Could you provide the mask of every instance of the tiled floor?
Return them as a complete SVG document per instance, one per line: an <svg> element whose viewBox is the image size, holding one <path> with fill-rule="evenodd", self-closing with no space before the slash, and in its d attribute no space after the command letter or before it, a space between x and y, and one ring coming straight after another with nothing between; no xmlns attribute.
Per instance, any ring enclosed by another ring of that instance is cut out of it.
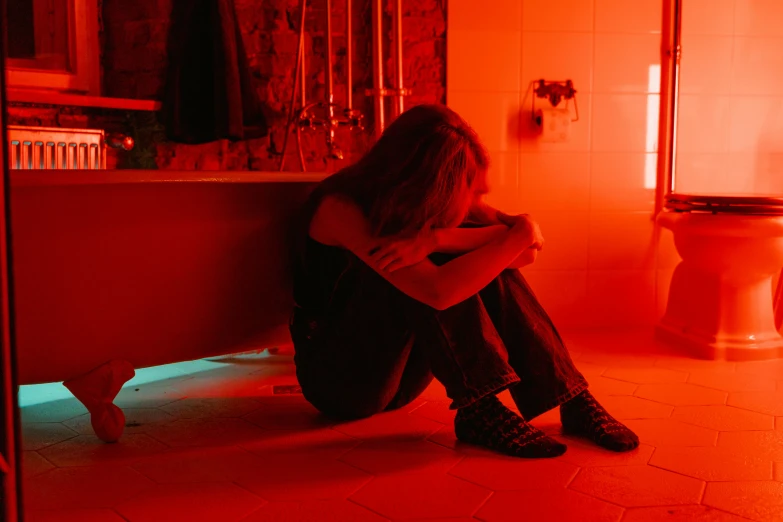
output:
<svg viewBox="0 0 783 522"><path fill-rule="evenodd" d="M122 391L116 403L125 409L128 427L119 444L104 445L92 435L88 417L74 399L54 399L23 407L25 496L29 521L210 521L283 522L425 520L445 522L562 521L783 521L783 360L747 363L705 362L682 357L649 340L649 332L567 334L573 356L599 400L640 435L643 444L633 452L618 455L561 435L556 410L536 419L533 423L569 444L567 454L557 459L525 460L507 458L456 443L443 389L434 383L419 400L402 410L347 424L335 424L317 414L300 395L275 395L274 386L295 383L291 358L286 356L244 357L195 362L144 371Z"/></svg>

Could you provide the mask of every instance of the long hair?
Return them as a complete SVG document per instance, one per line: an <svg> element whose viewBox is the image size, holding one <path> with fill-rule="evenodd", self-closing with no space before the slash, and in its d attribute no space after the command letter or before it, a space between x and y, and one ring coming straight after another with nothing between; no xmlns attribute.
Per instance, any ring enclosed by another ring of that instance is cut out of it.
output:
<svg viewBox="0 0 783 522"><path fill-rule="evenodd" d="M335 194L347 197L360 207L367 218L375 235L388 236L404 232L414 232L452 222L464 208L464 202L470 186L478 173L488 168L489 158L475 131L454 111L443 105L418 105L404 112L388 127L378 141L358 162L339 171L321 182L312 195L305 213L308 224L320 200L326 195Z"/></svg>

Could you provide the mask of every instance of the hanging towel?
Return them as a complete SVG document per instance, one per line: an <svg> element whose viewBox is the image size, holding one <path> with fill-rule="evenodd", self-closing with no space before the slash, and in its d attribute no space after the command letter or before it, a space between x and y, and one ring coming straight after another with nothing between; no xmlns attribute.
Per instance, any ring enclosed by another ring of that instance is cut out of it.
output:
<svg viewBox="0 0 783 522"><path fill-rule="evenodd" d="M169 65L162 111L168 139L175 142L195 144L223 139L240 140L267 136L268 129L259 98L251 79L247 58L237 20L233 0L174 0L169 41Z"/></svg>

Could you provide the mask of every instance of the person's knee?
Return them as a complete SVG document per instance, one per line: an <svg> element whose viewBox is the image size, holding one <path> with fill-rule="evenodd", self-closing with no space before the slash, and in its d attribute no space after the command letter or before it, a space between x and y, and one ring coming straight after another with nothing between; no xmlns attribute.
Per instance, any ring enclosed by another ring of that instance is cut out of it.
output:
<svg viewBox="0 0 783 522"><path fill-rule="evenodd" d="M382 412L386 409L386 402L379 400L370 398L358 402L346 403L336 406L327 415L337 420L344 421L351 421L358 420L370 417Z"/></svg>
<svg viewBox="0 0 783 522"><path fill-rule="evenodd" d="M342 394L327 397L323 394L317 394L314 397L311 390L307 390L311 393L304 393L305 399L324 415L338 421L352 421L370 417L385 410L389 402L387 398L380 396L383 394L377 394L362 392L346 396Z"/></svg>

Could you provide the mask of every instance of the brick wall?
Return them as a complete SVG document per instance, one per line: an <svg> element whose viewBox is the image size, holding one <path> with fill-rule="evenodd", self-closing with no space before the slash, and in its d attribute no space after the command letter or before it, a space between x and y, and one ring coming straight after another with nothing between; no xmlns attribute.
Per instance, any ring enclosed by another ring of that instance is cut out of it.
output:
<svg viewBox="0 0 783 522"><path fill-rule="evenodd" d="M298 38L299 0L234 0L252 74L271 127L269 137L238 142L223 141L199 145L184 145L167 142L155 114L90 109L19 106L10 107L12 123L79 127L91 126L132 133L138 145L132 153L113 154L111 163L123 168L276 170L282 150L286 119L290 101ZM104 96L145 99L161 99L167 64L167 40L172 0L102 0L102 63ZM406 107L421 103L443 102L445 95L445 0L403 0L404 82L414 93L406 99ZM365 114L365 131L344 129L338 133L338 143L347 155L343 162L326 162L323 132L305 132L303 147L309 170L335 169L360 155L369 144L372 127L372 99L365 96L364 90L371 87L371 5L369 0L352 0L354 48L354 106ZM308 0L306 48L308 100L322 99L324 95L325 71L325 0ZM345 103L345 0L333 0L333 36L335 97L339 104ZM287 169L298 169L295 141L291 140L288 148ZM387 43L385 69L390 80L393 66ZM391 2L386 0L386 30L389 35Z"/></svg>

